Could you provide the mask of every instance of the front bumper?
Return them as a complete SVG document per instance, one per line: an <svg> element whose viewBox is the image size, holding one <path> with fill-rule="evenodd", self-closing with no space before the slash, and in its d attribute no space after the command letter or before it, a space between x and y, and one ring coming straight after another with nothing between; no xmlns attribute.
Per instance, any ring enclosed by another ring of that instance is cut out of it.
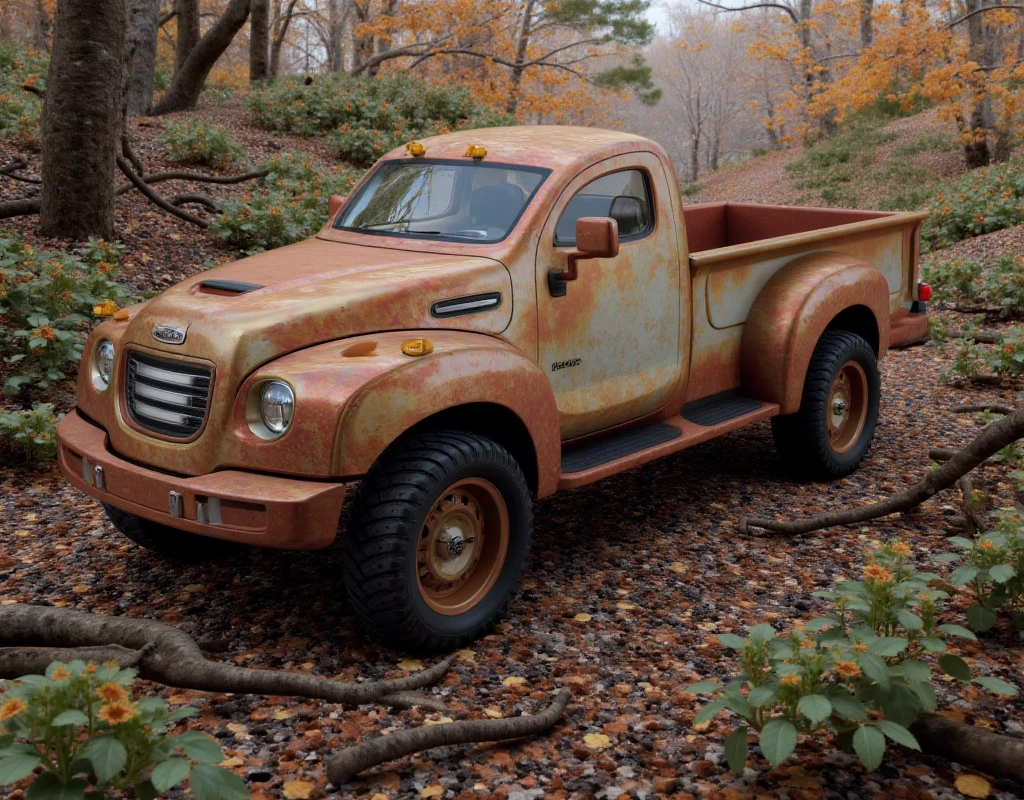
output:
<svg viewBox="0 0 1024 800"><path fill-rule="evenodd" d="M109 450L107 432L72 410L58 425L59 464L63 474L75 487L101 501L135 515L177 529L214 538L280 549L318 549L328 546L336 537L346 485L305 480L232 470L226 470L195 477L181 477L152 470L121 458Z"/></svg>

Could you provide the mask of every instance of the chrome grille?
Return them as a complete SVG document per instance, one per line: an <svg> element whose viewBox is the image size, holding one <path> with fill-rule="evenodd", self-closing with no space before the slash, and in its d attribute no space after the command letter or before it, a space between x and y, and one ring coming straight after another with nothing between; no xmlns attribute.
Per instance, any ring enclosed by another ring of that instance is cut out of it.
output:
<svg viewBox="0 0 1024 800"><path fill-rule="evenodd" d="M126 404L133 420L142 427L169 436L189 438L199 431L205 419L211 387L212 370L178 361L164 360L129 352L127 361Z"/></svg>

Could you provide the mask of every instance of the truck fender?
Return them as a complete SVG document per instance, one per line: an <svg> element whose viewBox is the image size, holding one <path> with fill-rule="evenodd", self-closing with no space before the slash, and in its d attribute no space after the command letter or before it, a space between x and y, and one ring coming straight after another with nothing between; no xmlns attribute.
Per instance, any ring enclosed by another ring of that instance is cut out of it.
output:
<svg viewBox="0 0 1024 800"><path fill-rule="evenodd" d="M763 401L779 403L781 415L799 411L806 373L815 347L820 337L842 312L852 309L862 310L858 317L870 321L869 314L877 328L877 356L886 353L889 336L889 288L885 277L868 263L842 253L818 252L797 258L775 273L758 295L746 323L741 344L741 384L744 391Z"/></svg>
<svg viewBox="0 0 1024 800"><path fill-rule="evenodd" d="M353 391L348 397L338 423L334 449L333 473L341 475L364 475L382 452L405 432L443 412L450 412L449 420L456 424L458 408L477 404L496 406L511 412L521 422L530 439L537 464L522 466L529 475L535 465L537 498L553 494L559 481L561 453L559 417L551 385L540 368L513 346L491 336L462 332L406 331L359 338L375 339L384 369ZM418 337L428 338L434 349L429 355L414 358L401 353L401 341Z"/></svg>

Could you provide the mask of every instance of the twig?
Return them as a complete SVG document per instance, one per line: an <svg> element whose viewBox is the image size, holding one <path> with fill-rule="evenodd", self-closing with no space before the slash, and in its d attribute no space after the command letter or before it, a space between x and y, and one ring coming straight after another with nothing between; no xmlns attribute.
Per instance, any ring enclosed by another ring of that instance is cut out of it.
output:
<svg viewBox="0 0 1024 800"><path fill-rule="evenodd" d="M973 497L974 491L973 484L968 476L965 475L958 480L956 485L960 490L962 494L962 507L968 530L969 536L973 537L980 531L984 529L983 523L976 511Z"/></svg>
<svg viewBox="0 0 1024 800"><path fill-rule="evenodd" d="M45 98L45 90L38 87L34 85L25 83L21 87L21 89L36 95L41 98Z"/></svg>
<svg viewBox="0 0 1024 800"><path fill-rule="evenodd" d="M1014 411L986 427L969 443L955 452L944 464L929 471L919 483L876 503L823 514L795 521L782 521L743 517L740 522L740 532L749 533L751 527L791 534L802 534L826 528L864 522L911 509L943 490L951 487L962 477L1010 444L1024 436L1024 411Z"/></svg>
<svg viewBox="0 0 1024 800"><path fill-rule="evenodd" d="M168 202L177 207L188 203L201 205L211 212L215 214L219 213L219 208L215 200L210 196L198 193L190 193L186 192L173 195L167 198Z"/></svg>
<svg viewBox="0 0 1024 800"><path fill-rule="evenodd" d="M974 332L955 330L948 333L946 338L955 339L965 339L982 344L999 344L1002 340L1002 334L994 331L978 331Z"/></svg>
<svg viewBox="0 0 1024 800"><path fill-rule="evenodd" d="M409 693L437 682L450 669L454 655L422 671L396 680L361 683L337 681L303 673L248 668L207 660L192 637L176 628L155 621L123 617L104 617L66 609L17 604L0 607L0 678L16 678L26 674L42 673L51 662L79 659L94 661L113 660L124 666L136 665L141 678L173 687L204 691L304 697L342 704L391 703L390 697L397 695L397 705L415 698Z"/></svg>
<svg viewBox="0 0 1024 800"><path fill-rule="evenodd" d="M360 772L382 763L413 753L441 746L490 741L501 741L535 735L552 727L562 716L571 697L569 689L560 689L550 706L539 714L501 719L473 720L422 726L379 737L342 750L328 759L327 776L330 783L337 787L345 783Z"/></svg>
<svg viewBox="0 0 1024 800"><path fill-rule="evenodd" d="M1013 413L1015 409L1009 406L998 404L967 404L954 407L953 413L990 412L1005 415Z"/></svg>

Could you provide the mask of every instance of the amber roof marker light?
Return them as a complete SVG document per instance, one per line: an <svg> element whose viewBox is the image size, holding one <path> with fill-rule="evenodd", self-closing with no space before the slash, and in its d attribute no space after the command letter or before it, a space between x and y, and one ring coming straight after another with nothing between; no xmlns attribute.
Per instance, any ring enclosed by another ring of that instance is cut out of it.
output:
<svg viewBox="0 0 1024 800"><path fill-rule="evenodd" d="M414 157L423 157L426 153L426 147L422 144L416 141L412 141L406 144L405 148L408 154Z"/></svg>
<svg viewBox="0 0 1024 800"><path fill-rule="evenodd" d="M487 153L486 147L472 144L466 147L465 156L478 160L483 159Z"/></svg>

